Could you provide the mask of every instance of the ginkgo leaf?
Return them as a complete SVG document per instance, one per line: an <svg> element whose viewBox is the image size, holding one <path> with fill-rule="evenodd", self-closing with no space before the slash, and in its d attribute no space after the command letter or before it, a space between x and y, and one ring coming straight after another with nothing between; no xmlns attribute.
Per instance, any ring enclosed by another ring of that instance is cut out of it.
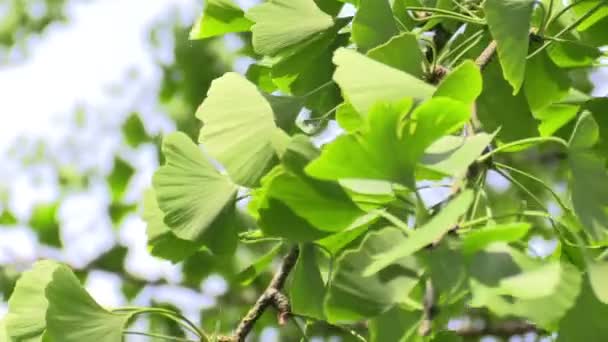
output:
<svg viewBox="0 0 608 342"><path fill-rule="evenodd" d="M473 200L473 191L466 190L450 201L446 207L444 208L427 223L411 232L408 237L403 243L397 244L386 250L372 257L373 261L364 269L363 274L369 276L377 273L386 268L399 259L409 256L440 239L451 230L454 228L461 218L467 211Z"/></svg>
<svg viewBox="0 0 608 342"><path fill-rule="evenodd" d="M428 100L419 106L402 122L411 105L411 101L403 101L395 105L377 104L370 112L367 118L367 126L361 132L341 136L325 147L320 157L309 164L306 169L307 173L317 178L329 180L360 179L387 180L413 188L415 168L427 148L440 137L461 127L470 118L470 108L462 102L439 97ZM393 158L385 158L390 154Z"/></svg>
<svg viewBox="0 0 608 342"><path fill-rule="evenodd" d="M389 2L388 0L360 0L359 7L352 24L352 39L361 50L365 51L387 42L390 38L398 33L398 31Z"/></svg>
<svg viewBox="0 0 608 342"><path fill-rule="evenodd" d="M504 78L509 82L513 89L513 94L517 94L522 86L525 77L526 59L528 52L530 23L534 4L534 0L487 0L484 4L484 10L489 28L492 36L497 42L497 51L500 63L502 67Z"/></svg>
<svg viewBox="0 0 608 342"><path fill-rule="evenodd" d="M435 97L448 97L469 104L473 103L482 91L482 78L480 70L473 61L467 60L453 70L442 80L434 94Z"/></svg>
<svg viewBox="0 0 608 342"><path fill-rule="evenodd" d="M608 334L608 326L602 318L608 316L608 306L597 299L588 281L584 281L582 288L574 306L563 318L560 322L557 335L557 342L586 341L603 341Z"/></svg>
<svg viewBox="0 0 608 342"><path fill-rule="evenodd" d="M465 254L472 254L483 249L493 243L498 242L514 242L523 238L528 232L531 227L530 223L507 223L505 224L493 225L474 230L463 236L462 243L462 249Z"/></svg>
<svg viewBox="0 0 608 342"><path fill-rule="evenodd" d="M340 87L346 100L351 103L356 110L363 115L367 115L370 108L376 103L382 101L397 101L409 97L419 100L423 100L431 97L435 91L435 88L422 80L349 49L341 48L334 53L333 61L338 66L333 78Z"/></svg>
<svg viewBox="0 0 608 342"><path fill-rule="evenodd" d="M53 272L51 281L46 288L46 297L49 304L46 316L47 324L47 333L53 341L72 342L90 341L109 342L121 341L124 329L132 314L126 313L112 313L102 308L84 289L75 275L66 266L60 266Z"/></svg>
<svg viewBox="0 0 608 342"><path fill-rule="evenodd" d="M152 255L176 262L180 261L193 254L200 248L195 242L178 238L164 222L164 214L158 206L156 199L156 195L153 189L148 189L144 194L143 203L144 207L142 217L147 224L147 228L146 232L148 237L148 244Z"/></svg>
<svg viewBox="0 0 608 342"><path fill-rule="evenodd" d="M608 304L608 262L602 261L600 262L595 262L588 264L589 280L595 294L599 301L605 304Z"/></svg>
<svg viewBox="0 0 608 342"><path fill-rule="evenodd" d="M571 193L573 208L582 225L594 241L601 242L608 240L608 188L596 184L606 184L608 177L605 166L605 160L596 154L592 149L599 140L599 128L591 113L585 112L580 117L575 127L569 142L569 163L572 175L571 188Z"/></svg>
<svg viewBox="0 0 608 342"><path fill-rule="evenodd" d="M469 137L461 136L444 136L427 148L416 172L416 179L439 179L446 176L463 176L469 168L489 145L494 138L494 134L480 133Z"/></svg>
<svg viewBox="0 0 608 342"><path fill-rule="evenodd" d="M524 86L524 93L532 111L536 112L566 97L570 88L571 82L566 71L556 66L546 52L544 51L530 59L526 68L526 74Z"/></svg>
<svg viewBox="0 0 608 342"><path fill-rule="evenodd" d="M197 241L225 208L233 202L237 187L225 176L219 173L210 162L203 155L200 149L185 134L177 132L166 136L163 141L162 150L166 160L166 164L159 168L153 178L153 184L159 208L165 213L164 222L181 239Z"/></svg>
<svg viewBox="0 0 608 342"><path fill-rule="evenodd" d="M231 0L207 0L205 3L205 9L190 31L189 39L194 40L207 38L228 33L248 31L253 23L244 17L244 13L242 9Z"/></svg>
<svg viewBox="0 0 608 342"><path fill-rule="evenodd" d="M13 293L8 303L9 306L5 324L10 336L18 340L37 341L41 341L41 337L46 327L46 313L48 306L48 302L45 296L45 290L47 286L51 281L54 273L61 265L57 262L45 260L38 262L29 270L23 273L17 282Z"/></svg>
<svg viewBox="0 0 608 342"><path fill-rule="evenodd" d="M311 0L269 0L249 10L246 15L247 18L255 23L251 28L253 35L253 45L256 52L266 55L273 55L285 48L301 42L332 26L334 22L332 17L324 12Z"/></svg>
<svg viewBox="0 0 608 342"><path fill-rule="evenodd" d="M289 295L291 302L293 313L324 320L323 301L325 293L325 286L317 262L317 258L314 245L309 243L301 245L300 252L293 274L289 291Z"/></svg>
<svg viewBox="0 0 608 342"><path fill-rule="evenodd" d="M244 186L253 187L257 185L261 176L265 174L276 161L276 151L281 146L276 139L283 139L283 132L275 126L273 110L270 105L253 84L237 73L230 72L212 82L207 97L196 112L196 117L204 123L200 133L199 142L203 144L206 150L225 167L232 180L236 183Z"/></svg>
<svg viewBox="0 0 608 342"><path fill-rule="evenodd" d="M321 181L310 178L306 176L300 176L287 172L281 172L273 177L267 186L267 197L279 200L287 205L294 213L303 218L320 230L324 231L335 232L343 230L350 226L358 217L364 214L350 199L341 187L336 183Z"/></svg>
<svg viewBox="0 0 608 342"><path fill-rule="evenodd" d="M511 278L507 278L497 287L489 287L471 278L471 291L473 295L471 307L486 307L495 314L499 316L517 316L526 318L543 327L550 327L561 319L575 303L577 297L581 289L581 275L575 267L567 263L552 263L535 270L525 271ZM516 284L508 284L511 279L517 279ZM550 275L545 279L543 275ZM508 285L504 288L505 281Z"/></svg>
<svg viewBox="0 0 608 342"><path fill-rule="evenodd" d="M346 251L338 258L330 285L328 289L324 304L326 316L329 322L336 322L355 321L376 316L388 310L396 304L407 301L409 293L418 282L418 268L415 258L401 258L394 261L396 267L387 269L371 276L363 276L360 271L374 261L374 257L395 246L402 245L409 240L395 227L387 227L368 234L358 248Z"/></svg>
<svg viewBox="0 0 608 342"><path fill-rule="evenodd" d="M422 69L424 57L420 48L416 35L410 32L406 32L393 37L385 43L369 50L367 54L370 58L419 78L423 78L423 69Z"/></svg>

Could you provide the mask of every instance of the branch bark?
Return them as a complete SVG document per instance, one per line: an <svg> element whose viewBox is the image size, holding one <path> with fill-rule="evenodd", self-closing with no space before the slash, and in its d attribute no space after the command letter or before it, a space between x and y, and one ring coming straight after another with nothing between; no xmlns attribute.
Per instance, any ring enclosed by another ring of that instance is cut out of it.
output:
<svg viewBox="0 0 608 342"><path fill-rule="evenodd" d="M273 277L267 288L257 300L253 306L243 318L237 327L233 336L219 338L219 341L228 342L242 342L252 330L256 322L270 305L274 306L278 312L278 320L280 324L285 324L291 314L291 309L288 299L281 291L285 284L287 277L295 265L299 254L299 248L295 245L284 258L280 267Z"/></svg>
<svg viewBox="0 0 608 342"><path fill-rule="evenodd" d="M536 333L543 333L543 331L538 329L535 325L524 321L512 320L502 322L479 327L471 324L462 327L454 331L457 335L464 337L481 337L489 335L499 337L508 338L516 335L520 335L533 332Z"/></svg>

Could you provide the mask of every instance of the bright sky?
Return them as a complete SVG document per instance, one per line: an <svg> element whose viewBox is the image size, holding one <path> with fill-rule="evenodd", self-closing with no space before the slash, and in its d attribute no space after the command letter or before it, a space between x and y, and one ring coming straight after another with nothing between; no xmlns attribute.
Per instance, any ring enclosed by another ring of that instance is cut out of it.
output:
<svg viewBox="0 0 608 342"><path fill-rule="evenodd" d="M125 71L135 66L144 79L153 76L154 71L146 45L148 24L154 19L160 16L172 6L183 8L191 8L195 0L105 0L77 2L69 8L70 19L66 25L54 25L39 43L35 44L30 55L23 64L0 67L0 116L2 120L0 127L0 146L6 145L19 132L34 132L43 134L48 130L49 124L57 115L71 111L77 103L97 103L103 100L104 87L125 78Z"/></svg>

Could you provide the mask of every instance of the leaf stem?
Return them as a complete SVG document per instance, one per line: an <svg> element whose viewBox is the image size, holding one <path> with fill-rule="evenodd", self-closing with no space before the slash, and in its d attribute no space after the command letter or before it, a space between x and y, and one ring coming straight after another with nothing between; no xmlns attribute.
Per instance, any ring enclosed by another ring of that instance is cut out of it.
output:
<svg viewBox="0 0 608 342"><path fill-rule="evenodd" d="M464 232L463 228L467 228L488 222L489 221L518 216L534 217L538 217L552 219L551 215L547 213L542 211L537 211L525 210L520 212L501 215L495 216L487 216L468 221L461 224L459 226L461 229L458 230L458 232Z"/></svg>
<svg viewBox="0 0 608 342"><path fill-rule="evenodd" d="M169 341L186 342L197 342L197 341L185 338L178 337L159 334L152 333L148 333L132 331L125 331L124 330L123 335L133 335L150 337L164 339Z"/></svg>
<svg viewBox="0 0 608 342"><path fill-rule="evenodd" d="M493 164L500 168L519 174L532 180L543 186L546 190L550 192L552 196L553 196L560 207L566 211L572 211L563 201L559 196L550 186L540 179L524 171L508 165L498 162L494 162Z"/></svg>
<svg viewBox="0 0 608 342"><path fill-rule="evenodd" d="M477 162L482 162L490 158L495 154L499 153L514 147L525 145L539 144L547 142L554 142L560 144L568 149L569 146L567 142L561 138L549 136L550 137L536 137L523 139L502 145L485 154L478 158Z"/></svg>

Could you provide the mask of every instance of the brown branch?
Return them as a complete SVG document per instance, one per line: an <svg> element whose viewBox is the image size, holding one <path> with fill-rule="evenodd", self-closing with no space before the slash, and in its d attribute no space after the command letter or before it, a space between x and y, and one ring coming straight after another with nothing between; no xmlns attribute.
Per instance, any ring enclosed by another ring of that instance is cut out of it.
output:
<svg viewBox="0 0 608 342"><path fill-rule="evenodd" d="M467 325L453 331L461 337L481 337L490 335L493 336L506 338L517 335L520 335L532 332L540 334L544 333L534 325L524 321L515 320L511 320L493 324L478 327L471 324Z"/></svg>
<svg viewBox="0 0 608 342"><path fill-rule="evenodd" d="M497 44L495 40L492 40L488 45L482 52L475 61L475 63L481 70L485 69L485 68L491 61L496 52Z"/></svg>
<svg viewBox="0 0 608 342"><path fill-rule="evenodd" d="M243 318L236 329L234 335L226 337L221 337L217 340L225 342L242 342L252 330L256 322L270 305L274 306L278 312L278 318L279 324L285 324L291 313L290 305L288 299L281 291L289 274L295 265L299 254L299 250L297 246L292 248L284 258L280 267L274 276L267 288L257 300L255 304Z"/></svg>

